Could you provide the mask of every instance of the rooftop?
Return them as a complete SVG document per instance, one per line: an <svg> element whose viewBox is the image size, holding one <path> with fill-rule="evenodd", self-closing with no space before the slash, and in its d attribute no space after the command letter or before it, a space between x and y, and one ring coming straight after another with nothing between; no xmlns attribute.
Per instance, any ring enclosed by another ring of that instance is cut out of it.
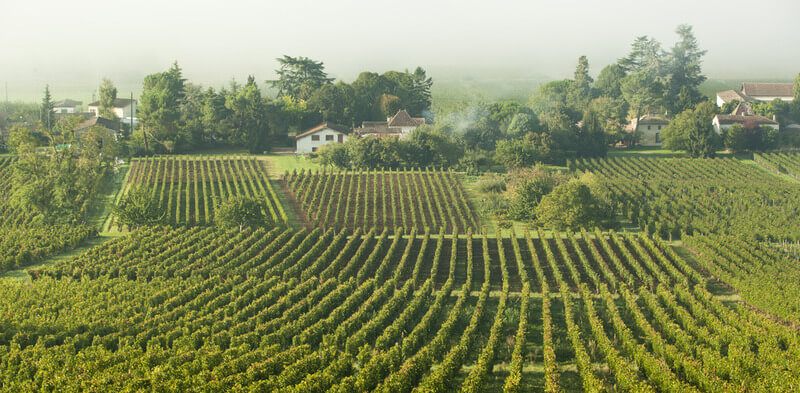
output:
<svg viewBox="0 0 800 393"><path fill-rule="evenodd" d="M350 131L347 127L330 122L325 122L321 124L296 135L295 138L299 139L308 135L321 131L325 129L329 129L345 134L346 134Z"/></svg>
<svg viewBox="0 0 800 393"><path fill-rule="evenodd" d="M746 82L742 84L742 93L748 96L786 97L793 97L793 83L760 83Z"/></svg>

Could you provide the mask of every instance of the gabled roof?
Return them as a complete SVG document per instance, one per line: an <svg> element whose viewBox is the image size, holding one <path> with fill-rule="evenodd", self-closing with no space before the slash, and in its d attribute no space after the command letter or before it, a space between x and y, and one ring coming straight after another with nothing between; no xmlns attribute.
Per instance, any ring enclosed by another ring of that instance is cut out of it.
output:
<svg viewBox="0 0 800 393"><path fill-rule="evenodd" d="M732 124L742 124L746 123L751 122L758 125L778 125L779 123L760 115L749 116L733 115L716 115L715 117L720 125L725 124L723 125Z"/></svg>
<svg viewBox="0 0 800 393"><path fill-rule="evenodd" d="M113 107L116 108L121 108L130 106L132 102L136 104L136 99L132 100L128 98L116 98L113 102ZM99 101L95 101L89 104L88 105L88 106L99 107L100 104Z"/></svg>
<svg viewBox="0 0 800 393"><path fill-rule="evenodd" d="M748 96L789 97L793 97L793 83L760 83L746 82L742 84L742 93Z"/></svg>
<svg viewBox="0 0 800 393"><path fill-rule="evenodd" d="M745 102L740 102L731 114L731 115L748 116L754 115L754 113L750 104L751 103Z"/></svg>
<svg viewBox="0 0 800 393"><path fill-rule="evenodd" d="M406 110L399 110L388 122L388 127L414 127L426 124L424 118L412 118Z"/></svg>
<svg viewBox="0 0 800 393"><path fill-rule="evenodd" d="M660 124L664 125L669 124L669 120L662 117L654 116L650 115L646 115L641 117L639 121L639 125L644 124Z"/></svg>
<svg viewBox="0 0 800 393"><path fill-rule="evenodd" d="M63 100L57 101L53 104L55 108L62 107L68 107L73 108L78 106L82 104L82 102L74 100L69 99L65 99Z"/></svg>
<svg viewBox="0 0 800 393"><path fill-rule="evenodd" d="M725 90L727 91L718 92L716 96L722 99L726 104L735 100L741 102L749 102L753 100L737 90Z"/></svg>
<svg viewBox="0 0 800 393"><path fill-rule="evenodd" d="M325 129L329 129L346 135L350 131L347 127L333 123L329 122L324 122L324 123L303 132L295 136L296 139L299 139L308 135L310 135Z"/></svg>
<svg viewBox="0 0 800 393"><path fill-rule="evenodd" d="M81 123L76 127L75 131L87 129L94 126L98 126L115 131L119 131L119 123L118 121L105 118L101 117L95 117Z"/></svg>

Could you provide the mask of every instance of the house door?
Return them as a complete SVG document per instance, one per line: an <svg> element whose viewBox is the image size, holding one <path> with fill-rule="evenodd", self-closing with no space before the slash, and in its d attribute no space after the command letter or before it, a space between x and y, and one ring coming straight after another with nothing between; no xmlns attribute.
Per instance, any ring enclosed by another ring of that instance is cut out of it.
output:
<svg viewBox="0 0 800 393"><path fill-rule="evenodd" d="M338 138L337 141L339 143L343 143L343 136L345 135L341 134L338 134L337 137Z"/></svg>

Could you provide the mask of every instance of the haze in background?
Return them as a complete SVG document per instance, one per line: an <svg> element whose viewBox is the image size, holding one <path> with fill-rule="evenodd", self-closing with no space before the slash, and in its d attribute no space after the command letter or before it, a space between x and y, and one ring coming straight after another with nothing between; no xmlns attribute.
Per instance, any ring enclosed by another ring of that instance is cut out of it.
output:
<svg viewBox="0 0 800 393"><path fill-rule="evenodd" d="M636 35L655 36L667 50L675 42L674 28L681 23L693 24L700 46L708 51L703 68L707 76L719 79L760 79L791 80L800 70L800 51L795 50L800 31L800 3L796 0L767 0L755 3L743 0L678 0L668 1L612 0L601 1L419 0L394 1L362 0L311 1L307 0L264 1L244 0L211 1L183 0L141 0L126 2L99 0L55 1L31 0L0 0L0 100L5 99L5 82L10 100L38 101L45 84L49 83L55 99L70 98L89 101L103 76L113 79L122 98L139 91L145 74L166 70L176 59L190 82L219 87L234 78L242 82L252 73L260 84L274 77L275 58L282 55L307 56L324 62L330 75L350 82L362 71L404 70L423 65L441 90L489 86L512 91L533 89L539 82L571 76L579 55L588 55L594 76L606 65L625 55Z"/></svg>

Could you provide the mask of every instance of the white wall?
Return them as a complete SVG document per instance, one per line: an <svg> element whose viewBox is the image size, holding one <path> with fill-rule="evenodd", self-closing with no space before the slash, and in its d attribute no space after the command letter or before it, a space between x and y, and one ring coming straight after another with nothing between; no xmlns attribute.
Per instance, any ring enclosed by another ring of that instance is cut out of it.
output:
<svg viewBox="0 0 800 393"><path fill-rule="evenodd" d="M721 124L719 123L717 118L715 117L712 121L712 123L714 131L718 134L722 134L723 131L726 131L730 129L735 124ZM780 125L776 124L764 124L767 126L776 130L779 130Z"/></svg>
<svg viewBox="0 0 800 393"><path fill-rule="evenodd" d="M121 108L114 108L113 111L117 117L123 119L131 117L131 105L126 106ZM99 107L95 106L87 106L87 110L97 116L99 111ZM135 102L133 105L133 112L135 113L137 109L137 105ZM136 117L135 115L132 117Z"/></svg>
<svg viewBox="0 0 800 393"><path fill-rule="evenodd" d="M54 113L70 113L68 114L74 113L76 112L75 107L55 107L53 110Z"/></svg>
<svg viewBox="0 0 800 393"><path fill-rule="evenodd" d="M312 134L306 135L296 140L296 154L306 154L314 152L314 148L318 148L327 144L338 143L338 136L340 135L344 136L342 142L346 142L349 138L348 136L334 130L327 128L325 128ZM317 141L312 140L312 136L315 136L319 136L319 140ZM333 140L329 141L326 140L326 136L332 136Z"/></svg>
<svg viewBox="0 0 800 393"><path fill-rule="evenodd" d="M782 100L783 101L789 102L793 101L793 97L789 97L779 96L781 97L773 96L749 96L757 100L761 101L770 102L777 98Z"/></svg>

